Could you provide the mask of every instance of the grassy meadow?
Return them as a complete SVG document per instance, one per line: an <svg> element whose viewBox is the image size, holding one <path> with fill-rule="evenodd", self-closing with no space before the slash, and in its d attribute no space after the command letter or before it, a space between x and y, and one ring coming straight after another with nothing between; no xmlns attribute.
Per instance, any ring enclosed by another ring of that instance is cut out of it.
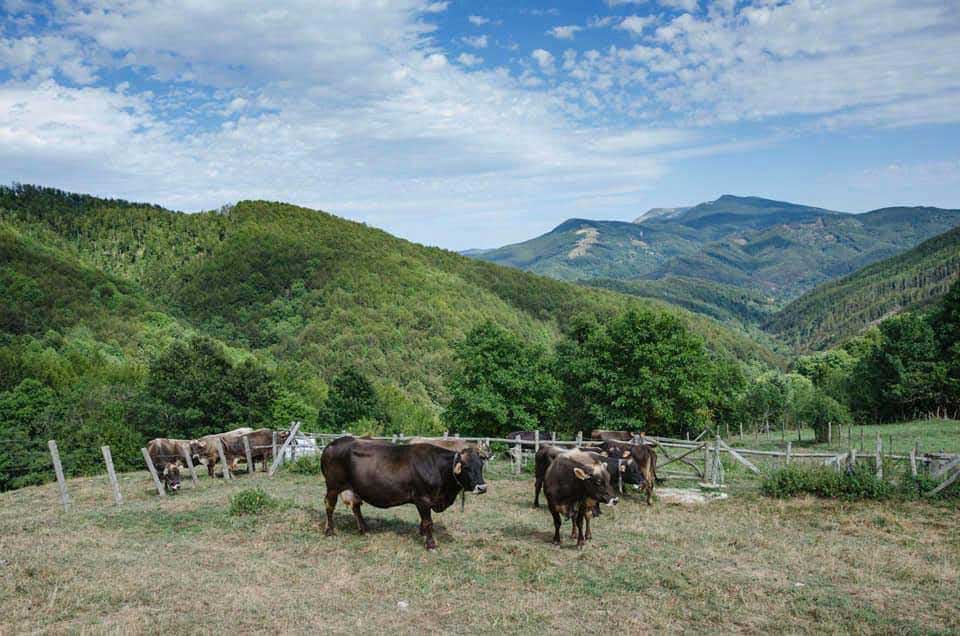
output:
<svg viewBox="0 0 960 636"><path fill-rule="evenodd" d="M816 443L813 429L801 428L799 442L797 429L775 430L757 435L746 431L741 439L737 431L732 431L728 439L732 445L762 450L781 450L785 445L783 440L791 441L794 448L806 450L835 450L841 453L849 448L848 439L856 450L861 450L861 430L864 451L870 453L875 451L877 434L881 434L885 453L890 450L891 436L894 454L908 454L914 443L919 442L921 452L945 452L960 453L960 420L935 420L920 419L911 421L888 424L852 426L848 437L848 428L844 426L841 435L835 429L832 443Z"/></svg>
<svg viewBox="0 0 960 636"><path fill-rule="evenodd" d="M106 477L78 478L69 482L74 508L67 515L60 511L55 483L0 494L0 633L195 633L217 631L304 633L420 633L427 628L439 632L590 633L609 628L626 634L644 631L843 633L956 633L960 628L960 544L956 504L902 503L846 503L806 498L784 501L761 498L753 481L733 480L726 500L694 507L657 502L648 509L635 494L594 522L594 540L579 552L564 530L564 546L553 547L549 512L531 508L533 484L529 475L511 476L508 461L497 460L488 468L489 494L468 497L465 514L456 506L436 517L439 551L428 554L417 534L417 514L412 505L384 511L364 506L372 533L360 537L348 510L338 504L335 538L323 537L322 477L283 471L271 480L261 473L227 482L202 477L196 490L186 483L180 494L160 501L145 471L120 475L125 505L114 507ZM278 504L257 514L231 515L231 496L259 486Z"/></svg>

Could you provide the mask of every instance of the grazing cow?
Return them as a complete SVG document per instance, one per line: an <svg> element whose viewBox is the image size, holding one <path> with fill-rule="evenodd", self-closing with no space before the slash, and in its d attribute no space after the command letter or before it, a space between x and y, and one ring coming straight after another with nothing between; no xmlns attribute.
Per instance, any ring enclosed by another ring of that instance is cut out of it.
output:
<svg viewBox="0 0 960 636"><path fill-rule="evenodd" d="M606 451L610 454L627 453L635 460L643 481L643 488L646 494L646 501L648 505L652 505L652 499L655 484L660 481L656 475L656 454L652 447L645 444L632 444L608 440L601 445L601 449Z"/></svg>
<svg viewBox="0 0 960 636"><path fill-rule="evenodd" d="M553 518L555 531L553 543L560 546L560 528L562 524L562 515L573 518L576 526L578 548L582 548L584 541L591 539L590 521L595 505L602 502L614 506L618 499L614 495L610 480L610 476L603 462L595 455L576 449L560 453L551 461L544 478L543 487L549 509ZM587 527L584 534L584 519Z"/></svg>
<svg viewBox="0 0 960 636"><path fill-rule="evenodd" d="M147 443L147 450L154 467L167 490L174 493L179 490L181 482L180 477L180 462L185 462L184 453L190 451L191 440L185 440L162 438L156 438Z"/></svg>
<svg viewBox="0 0 960 636"><path fill-rule="evenodd" d="M169 462L163 466L162 471L159 471L161 479L166 490L172 493L176 493L180 488L181 484L180 471L180 465L176 462Z"/></svg>
<svg viewBox="0 0 960 636"><path fill-rule="evenodd" d="M252 428L242 427L227 432L205 436L191 443L191 452L200 457L200 462L206 465L210 477L214 477L214 468L219 460L219 454L216 443L219 438L224 447L224 454L230 470L236 470L236 463L244 454L241 436L253 432ZM239 443L239 452L237 452L237 443Z"/></svg>
<svg viewBox="0 0 960 636"><path fill-rule="evenodd" d="M256 464L257 460L262 460L262 468L264 472L268 471L268 461L273 458L273 438L274 430L267 428L261 428L246 434L251 450L252 461ZM276 431L276 442L278 450L289 436L289 431ZM245 454L242 444L242 435L239 440L240 444L240 452ZM254 467L250 467L252 473L255 469Z"/></svg>
<svg viewBox="0 0 960 636"><path fill-rule="evenodd" d="M591 439L595 441L606 441L610 440L619 441L630 441L634 438L634 434L627 431L618 431L596 430L591 431Z"/></svg>
<svg viewBox="0 0 960 636"><path fill-rule="evenodd" d="M367 503L379 508L388 508L410 503L415 505L420 515L420 534L425 537L427 550L436 549L431 511L439 513L447 509L462 491L483 494L487 489L482 473L483 463L477 452L471 448L452 451L430 444L394 445L346 436L337 439L324 448L321 457L321 467L327 486L325 535L334 535L333 513L339 495L352 508L361 535L369 530L361 512L361 504Z"/></svg>
<svg viewBox="0 0 960 636"><path fill-rule="evenodd" d="M482 442L473 442L467 441L457 438L445 438L441 439L421 437L416 437L409 440L409 444L429 444L447 449L453 451L461 451L467 448L472 448L477 451L481 458L485 461L491 458L492 454L489 446Z"/></svg>

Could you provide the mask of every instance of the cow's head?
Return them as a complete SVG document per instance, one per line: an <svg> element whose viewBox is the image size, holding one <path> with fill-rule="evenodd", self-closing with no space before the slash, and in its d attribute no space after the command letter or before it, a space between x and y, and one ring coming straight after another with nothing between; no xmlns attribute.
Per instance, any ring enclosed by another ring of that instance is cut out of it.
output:
<svg viewBox="0 0 960 636"><path fill-rule="evenodd" d="M472 448L467 448L457 453L454 461L453 472L456 479L465 492L471 492L477 494L486 493L487 487L483 477L483 460L478 451Z"/></svg>
<svg viewBox="0 0 960 636"><path fill-rule="evenodd" d="M630 457L630 458L619 461L620 478L625 483L637 485L643 484L643 476L638 464L634 458Z"/></svg>
<svg viewBox="0 0 960 636"><path fill-rule="evenodd" d="M166 489L171 492L177 492L180 488L181 483L179 463L167 463L162 470L162 479Z"/></svg>
<svg viewBox="0 0 960 636"><path fill-rule="evenodd" d="M489 445L483 442L478 442L476 448L477 452L481 459L481 460L485 462L489 460L493 455L492 451Z"/></svg>
<svg viewBox="0 0 960 636"><path fill-rule="evenodd" d="M619 499L614 496L614 491L611 484L610 474L602 463L597 462L591 466L589 465L575 465L573 471L575 478L581 481L588 497L597 501L611 505L615 505Z"/></svg>
<svg viewBox="0 0 960 636"><path fill-rule="evenodd" d="M290 437L290 433L287 429L283 431L277 431L277 443L278 447L281 445Z"/></svg>
<svg viewBox="0 0 960 636"><path fill-rule="evenodd" d="M195 440L190 442L190 451L194 458L198 457L203 458L207 453L209 445L207 441L203 440Z"/></svg>

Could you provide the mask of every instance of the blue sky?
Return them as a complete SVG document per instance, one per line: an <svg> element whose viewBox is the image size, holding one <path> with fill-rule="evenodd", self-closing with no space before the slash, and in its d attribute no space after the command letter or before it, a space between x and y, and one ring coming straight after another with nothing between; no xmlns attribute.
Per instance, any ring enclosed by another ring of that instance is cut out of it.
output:
<svg viewBox="0 0 960 636"><path fill-rule="evenodd" d="M495 246L532 237L571 217L632 219L649 207L689 205L728 193L765 196L854 212L890 205L960 205L960 4L919 0L631 0L526 3L399 0L373 2L208 0L194 3L141 0L0 1L0 180L26 182L162 204L191 212L247 198L291 201L370 223L412 240L455 249Z"/></svg>

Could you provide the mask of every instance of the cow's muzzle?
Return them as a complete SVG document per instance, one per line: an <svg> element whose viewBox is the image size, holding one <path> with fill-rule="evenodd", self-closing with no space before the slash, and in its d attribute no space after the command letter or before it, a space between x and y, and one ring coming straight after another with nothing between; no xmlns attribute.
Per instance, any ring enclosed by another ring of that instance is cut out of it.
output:
<svg viewBox="0 0 960 636"><path fill-rule="evenodd" d="M617 497L612 497L606 504L608 506L612 506L610 507L617 505L619 498Z"/></svg>
<svg viewBox="0 0 960 636"><path fill-rule="evenodd" d="M477 485L476 485L473 491L474 494L482 494L486 492L487 490L487 485L485 484L479 484Z"/></svg>

